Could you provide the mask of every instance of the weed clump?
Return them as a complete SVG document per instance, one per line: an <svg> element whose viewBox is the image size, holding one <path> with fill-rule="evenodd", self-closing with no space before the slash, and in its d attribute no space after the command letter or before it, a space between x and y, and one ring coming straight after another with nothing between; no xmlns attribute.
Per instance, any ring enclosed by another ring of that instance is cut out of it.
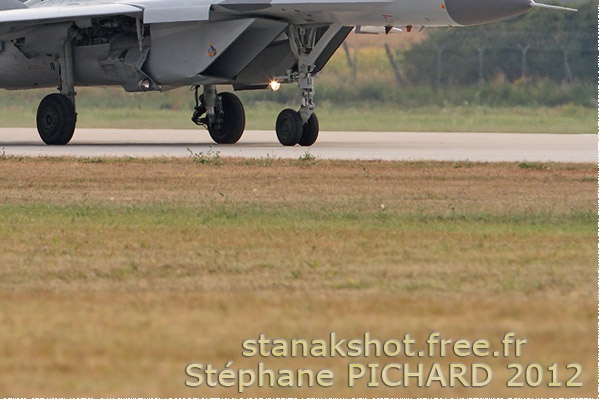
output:
<svg viewBox="0 0 600 400"><path fill-rule="evenodd" d="M211 148L206 152L193 152L190 148L186 148L190 154L190 157L194 163L220 165L222 160L221 161L220 151L216 151Z"/></svg>

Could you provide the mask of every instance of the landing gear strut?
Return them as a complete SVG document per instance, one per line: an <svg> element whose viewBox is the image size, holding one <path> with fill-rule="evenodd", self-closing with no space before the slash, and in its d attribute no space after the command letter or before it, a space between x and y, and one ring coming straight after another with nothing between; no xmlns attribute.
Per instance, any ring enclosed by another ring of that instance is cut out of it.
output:
<svg viewBox="0 0 600 400"><path fill-rule="evenodd" d="M71 139L75 129L77 117L75 106L75 96L73 70L72 47L71 41L67 40L64 45L59 56L60 72L60 83L59 87L60 93L50 94L43 99L38 107L36 121L38 133L43 141L49 145L66 145Z"/></svg>
<svg viewBox="0 0 600 400"><path fill-rule="evenodd" d="M277 136L281 144L285 146L293 146L297 144L304 146L311 146L317 139L319 132L319 123L315 113L314 94L315 87L312 73L317 59L331 40L343 27L336 24L328 27L324 34L319 35L325 26L289 26L288 35L291 49L297 61L297 71L288 71L286 76L280 80L287 82L297 82L301 96L301 104L298 112L288 109L282 111L277 118L276 127Z"/></svg>
<svg viewBox="0 0 600 400"><path fill-rule="evenodd" d="M217 94L216 85L205 85L202 94L198 94L200 86L195 86L195 96L196 104L192 118L192 121L198 125L205 126L208 130L211 137L217 144L233 144L240 140L245 128L245 114L243 106L238 97L231 93L226 92Z"/></svg>
<svg viewBox="0 0 600 400"><path fill-rule="evenodd" d="M308 28L291 26L288 33L291 49L297 60L298 72L288 71L288 75L285 80L290 82L297 81L301 94L301 103L299 111L288 109L283 110L278 116L276 124L276 131L278 139L283 146L294 146L297 144L304 146L311 146L317 139L319 130L317 118L314 112L315 105L313 100L314 94L314 84L312 73L314 66L309 58L309 54L316 44L316 28ZM309 126L309 119L314 122Z"/></svg>

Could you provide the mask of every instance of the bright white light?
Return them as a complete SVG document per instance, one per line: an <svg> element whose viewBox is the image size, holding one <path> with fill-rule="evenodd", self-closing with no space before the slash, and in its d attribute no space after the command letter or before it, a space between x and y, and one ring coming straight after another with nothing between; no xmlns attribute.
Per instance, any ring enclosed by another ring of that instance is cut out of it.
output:
<svg viewBox="0 0 600 400"><path fill-rule="evenodd" d="M275 91L279 90L279 89L281 85L280 83L274 80L270 82L269 86L271 89L271 90Z"/></svg>
<svg viewBox="0 0 600 400"><path fill-rule="evenodd" d="M151 83L148 79L144 78L139 83L139 87L144 91L146 91L150 89L151 87Z"/></svg>

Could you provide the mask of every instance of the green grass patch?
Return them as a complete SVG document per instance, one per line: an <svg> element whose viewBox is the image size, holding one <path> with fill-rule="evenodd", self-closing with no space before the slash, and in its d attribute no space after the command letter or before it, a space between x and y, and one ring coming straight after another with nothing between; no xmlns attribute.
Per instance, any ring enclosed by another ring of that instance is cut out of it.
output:
<svg viewBox="0 0 600 400"><path fill-rule="evenodd" d="M0 226L9 227L0 230L0 249L4 266L0 273L1 287L15 289L56 283L70 289L111 285L126 288L144 281L154 285L172 287L193 276L201 278L197 285L217 290L242 276L245 281L236 283L242 289L261 287L260 281L265 278L271 288L302 288L315 285L322 289L372 289L386 291L461 291L552 291L573 290L593 277L597 216L591 212L554 215L550 213L505 215L478 214L456 215L424 215L299 209L279 207L267 209L256 205L237 206L179 207L165 205L121 206L78 204L59 207L45 204L0 206ZM512 270L524 272L509 273L510 282L492 277Z"/></svg>
<svg viewBox="0 0 600 400"><path fill-rule="evenodd" d="M565 291L593 291L597 266L597 167L589 164L446 163L438 162L357 162L306 160L251 160L222 158L212 154L191 154L189 159L111 159L103 160L2 158L0 199L0 288L19 291L54 285L62 290L129 290L140 284L168 289L186 287L190 290L306 290L367 290L424 293L510 291L561 293Z"/></svg>
<svg viewBox="0 0 600 400"><path fill-rule="evenodd" d="M424 89L431 101L413 101L407 104L404 99L415 99L416 93L402 91L402 96L395 98L379 97L368 94L347 94L347 102L336 98L343 90L339 88L329 89L327 85L316 93L321 130L378 131L432 131L554 133L598 133L597 108L560 102L552 106L546 106L530 102L516 102L482 101L476 89L449 89L439 92ZM164 93L130 94L116 88L100 90L85 88L78 93L78 128L113 128L200 129L191 122L193 103L192 95L186 88ZM285 107L297 107L297 89L290 84L282 95L270 92L239 92L240 96L246 107L247 128L273 130L278 113ZM35 127L35 113L39 102L48 91L35 90L23 92L0 92L0 119L4 127ZM388 88L384 86L368 89L386 95ZM468 98L467 93L477 95L474 99Z"/></svg>

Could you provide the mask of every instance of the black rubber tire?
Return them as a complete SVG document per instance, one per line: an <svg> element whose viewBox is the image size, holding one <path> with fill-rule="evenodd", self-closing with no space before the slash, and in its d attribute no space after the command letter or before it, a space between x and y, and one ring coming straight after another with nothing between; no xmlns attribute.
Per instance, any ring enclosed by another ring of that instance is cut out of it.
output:
<svg viewBox="0 0 600 400"><path fill-rule="evenodd" d="M42 140L49 145L65 145L71 140L76 126L76 114L73 102L65 95L55 93L47 96L41 101L37 111L36 123L38 132Z"/></svg>
<svg viewBox="0 0 600 400"><path fill-rule="evenodd" d="M301 139L303 131L303 126L302 119L297 111L290 109L284 109L279 115L276 122L276 129L277 137L280 143L285 146L295 146Z"/></svg>
<svg viewBox="0 0 600 400"><path fill-rule="evenodd" d="M222 113L217 110L217 121L208 127L209 133L212 139L218 144L232 144L239 141L245 129L245 113L243 105L237 96L232 93L226 92L218 94L222 108Z"/></svg>
<svg viewBox="0 0 600 400"><path fill-rule="evenodd" d="M319 131L319 124L317 116L313 113L310 117L308 121L303 126L303 132L301 138L298 143L299 145L304 146L312 146L316 141L318 137Z"/></svg>

